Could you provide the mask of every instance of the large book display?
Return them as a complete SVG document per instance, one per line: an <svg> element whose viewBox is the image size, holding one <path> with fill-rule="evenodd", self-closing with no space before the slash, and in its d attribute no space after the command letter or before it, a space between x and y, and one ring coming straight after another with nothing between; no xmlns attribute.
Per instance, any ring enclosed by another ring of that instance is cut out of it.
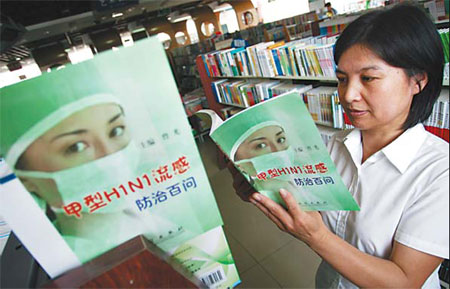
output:
<svg viewBox="0 0 450 289"><path fill-rule="evenodd" d="M177 264L186 269L182 274L197 286L232 287L239 283L239 277L221 227L222 221L162 46L155 37L130 46L103 53L91 60L12 85L1 89L0 100L0 152L12 172L2 178L0 189L0 211L19 239L50 276L55 278L106 254L118 257L111 250L136 237L141 235L163 252L163 259L172 265Z"/></svg>

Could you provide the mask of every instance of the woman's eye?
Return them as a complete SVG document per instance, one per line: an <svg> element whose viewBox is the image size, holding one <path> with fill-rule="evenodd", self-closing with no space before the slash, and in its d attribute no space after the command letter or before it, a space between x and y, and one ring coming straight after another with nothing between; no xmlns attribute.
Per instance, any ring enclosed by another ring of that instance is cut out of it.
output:
<svg viewBox="0 0 450 289"><path fill-rule="evenodd" d="M277 142L281 144L285 143L286 142L286 138L285 137L281 137L277 139Z"/></svg>
<svg viewBox="0 0 450 289"><path fill-rule="evenodd" d="M367 82L369 82L373 80L375 78L368 76L363 76L361 77L362 81Z"/></svg>
<svg viewBox="0 0 450 289"><path fill-rule="evenodd" d="M87 148L87 144L81 141L79 141L69 146L65 151L66 154L71 154L78 153L83 151Z"/></svg>
<svg viewBox="0 0 450 289"><path fill-rule="evenodd" d="M125 128L124 126L116 126L118 127L114 127L111 131L109 135L111 138L120 136L124 134Z"/></svg>
<svg viewBox="0 0 450 289"><path fill-rule="evenodd" d="M344 77L340 77L338 76L337 78L339 83L345 83L347 79Z"/></svg>
<svg viewBox="0 0 450 289"><path fill-rule="evenodd" d="M268 146L264 143L260 143L256 145L256 149L263 149L267 147Z"/></svg>

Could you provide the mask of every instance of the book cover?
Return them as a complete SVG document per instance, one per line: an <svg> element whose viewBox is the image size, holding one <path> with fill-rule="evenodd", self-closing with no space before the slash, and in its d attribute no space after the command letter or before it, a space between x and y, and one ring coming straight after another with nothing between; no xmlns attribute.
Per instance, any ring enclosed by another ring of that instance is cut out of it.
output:
<svg viewBox="0 0 450 289"><path fill-rule="evenodd" d="M292 192L299 205L305 210L359 210L359 206L353 198L339 176L317 129L298 92L290 92L253 106L239 113L222 123L213 111L199 111L199 117L212 117L211 137L218 146L222 150L256 190L277 202L283 204L278 192L282 188Z"/></svg>
<svg viewBox="0 0 450 289"><path fill-rule="evenodd" d="M167 251L223 224L185 114L165 53L157 37L114 51L107 51L88 61L2 88L0 96L0 153L14 174L0 186L0 212L25 246L51 277L55 277L96 257L137 235L143 235L163 250Z"/></svg>

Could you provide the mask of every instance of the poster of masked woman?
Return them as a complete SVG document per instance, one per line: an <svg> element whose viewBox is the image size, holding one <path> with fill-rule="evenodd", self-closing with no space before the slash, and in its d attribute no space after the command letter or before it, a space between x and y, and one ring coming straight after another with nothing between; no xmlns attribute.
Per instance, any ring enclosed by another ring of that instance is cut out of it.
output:
<svg viewBox="0 0 450 289"><path fill-rule="evenodd" d="M291 92L261 103L247 109L228 119L220 125L216 123L210 136L256 190L279 203L283 203L279 195L279 190L283 188L292 192L300 206L305 210L359 210L358 206L345 186L336 170L317 129L303 102L302 97L298 92Z"/></svg>
<svg viewBox="0 0 450 289"><path fill-rule="evenodd" d="M25 190L2 187L1 209L13 206L8 222L12 227L22 219L31 227L48 228L50 223L59 235L48 233L33 242L54 240L71 250L76 263L84 263L136 236L141 234L166 251L221 225L222 221L180 100L179 95L163 50L156 38L138 43L132 47L103 53L92 60L74 65L10 86L2 88L0 98L1 131L0 152ZM50 275L58 275L72 266L60 264ZM33 206L38 206L39 214Z"/></svg>

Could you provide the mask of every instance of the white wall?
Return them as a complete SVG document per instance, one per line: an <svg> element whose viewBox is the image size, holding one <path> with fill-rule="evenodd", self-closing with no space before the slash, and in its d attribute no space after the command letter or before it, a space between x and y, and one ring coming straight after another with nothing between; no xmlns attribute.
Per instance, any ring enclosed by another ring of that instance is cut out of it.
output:
<svg viewBox="0 0 450 289"><path fill-rule="evenodd" d="M264 23L267 23L291 17L309 12L309 4L308 0L252 0L252 2L257 9L260 16L263 20Z"/></svg>

